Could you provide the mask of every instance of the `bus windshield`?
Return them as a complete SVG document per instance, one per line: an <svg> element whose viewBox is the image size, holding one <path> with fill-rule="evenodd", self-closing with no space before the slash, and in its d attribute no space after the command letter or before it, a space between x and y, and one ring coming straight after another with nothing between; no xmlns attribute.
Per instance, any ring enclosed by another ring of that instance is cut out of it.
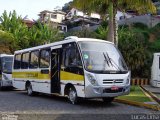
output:
<svg viewBox="0 0 160 120"><path fill-rule="evenodd" d="M97 72L102 73L100 72L107 73L114 73L127 72L128 70L126 63L125 63L123 58L121 54L117 48L112 44L104 42L86 41L82 41L78 43L81 49L82 54L82 58L84 62L84 66L87 71L93 72Z"/></svg>
<svg viewBox="0 0 160 120"><path fill-rule="evenodd" d="M2 60L2 72L5 73L11 74L12 72L12 65L13 57L3 57Z"/></svg>

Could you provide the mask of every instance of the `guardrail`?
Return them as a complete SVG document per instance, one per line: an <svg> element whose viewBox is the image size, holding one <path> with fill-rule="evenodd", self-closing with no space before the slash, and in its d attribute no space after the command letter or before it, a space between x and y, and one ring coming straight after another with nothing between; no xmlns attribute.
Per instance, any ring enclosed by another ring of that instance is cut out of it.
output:
<svg viewBox="0 0 160 120"><path fill-rule="evenodd" d="M150 83L149 79L147 78L134 78L132 79L131 80L131 85L149 85Z"/></svg>

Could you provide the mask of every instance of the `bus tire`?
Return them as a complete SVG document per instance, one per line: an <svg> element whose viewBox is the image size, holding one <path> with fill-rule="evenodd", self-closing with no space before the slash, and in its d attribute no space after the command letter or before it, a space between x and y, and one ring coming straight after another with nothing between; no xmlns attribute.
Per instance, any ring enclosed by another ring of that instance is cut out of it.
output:
<svg viewBox="0 0 160 120"><path fill-rule="evenodd" d="M114 97L105 97L101 99L103 100L103 102L107 104L111 103L114 99Z"/></svg>
<svg viewBox="0 0 160 120"><path fill-rule="evenodd" d="M26 88L28 96L33 96L34 94L31 83L30 83L26 85Z"/></svg>
<svg viewBox="0 0 160 120"><path fill-rule="evenodd" d="M78 103L78 98L76 89L74 87L70 87L69 90L68 94L68 98L71 104L73 104L73 105Z"/></svg>

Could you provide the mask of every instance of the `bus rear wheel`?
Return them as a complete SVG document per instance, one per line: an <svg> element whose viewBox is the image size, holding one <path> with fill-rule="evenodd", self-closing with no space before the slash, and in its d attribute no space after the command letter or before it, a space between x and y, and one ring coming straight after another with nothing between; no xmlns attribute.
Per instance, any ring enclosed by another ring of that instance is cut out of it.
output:
<svg viewBox="0 0 160 120"><path fill-rule="evenodd" d="M33 96L34 94L34 93L32 89L32 86L29 82L29 85L28 83L26 87L27 93L29 96Z"/></svg>
<svg viewBox="0 0 160 120"><path fill-rule="evenodd" d="M71 87L70 89L69 87L68 98L71 104L77 104L78 102L78 98L76 90L74 87Z"/></svg>
<svg viewBox="0 0 160 120"><path fill-rule="evenodd" d="M107 104L111 103L114 99L114 97L105 97L101 99L103 100L103 102Z"/></svg>

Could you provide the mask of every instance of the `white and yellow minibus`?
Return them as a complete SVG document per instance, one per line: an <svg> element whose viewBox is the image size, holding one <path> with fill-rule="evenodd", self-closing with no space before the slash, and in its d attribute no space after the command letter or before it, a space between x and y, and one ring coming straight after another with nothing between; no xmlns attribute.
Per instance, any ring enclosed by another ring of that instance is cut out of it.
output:
<svg viewBox="0 0 160 120"><path fill-rule="evenodd" d="M113 43L102 40L87 38L80 38L72 36L61 41L49 44L17 51L16 51L14 55L13 76L13 87L23 90L27 90L28 95L32 95L36 92L38 92L63 96L67 96L71 103L74 104L81 98L102 98L104 102L111 102L117 96L129 94L130 90L130 73L121 54L118 50Z"/></svg>
<svg viewBox="0 0 160 120"><path fill-rule="evenodd" d="M0 89L2 89L4 87L12 87L12 67L13 55L1 54L0 55Z"/></svg>

